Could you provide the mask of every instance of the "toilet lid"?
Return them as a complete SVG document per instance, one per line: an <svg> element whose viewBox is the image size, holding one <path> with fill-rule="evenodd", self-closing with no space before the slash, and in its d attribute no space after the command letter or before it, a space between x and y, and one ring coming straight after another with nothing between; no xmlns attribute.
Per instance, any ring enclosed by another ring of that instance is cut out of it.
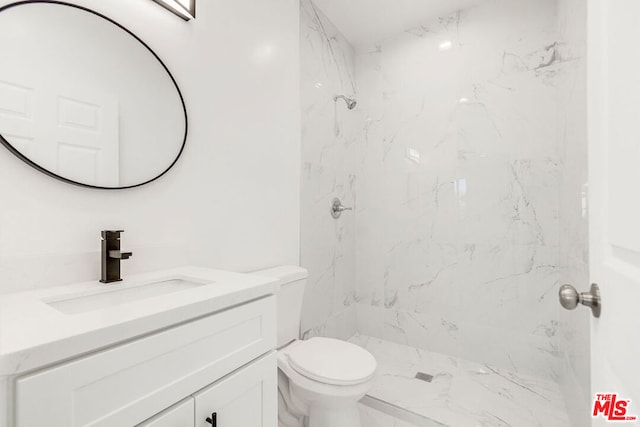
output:
<svg viewBox="0 0 640 427"><path fill-rule="evenodd" d="M375 358L367 351L351 343L335 339L318 337L314 337L295 346L288 354L289 363L292 368L306 377L326 384L339 385L351 385L365 382L374 376L377 364Z"/></svg>

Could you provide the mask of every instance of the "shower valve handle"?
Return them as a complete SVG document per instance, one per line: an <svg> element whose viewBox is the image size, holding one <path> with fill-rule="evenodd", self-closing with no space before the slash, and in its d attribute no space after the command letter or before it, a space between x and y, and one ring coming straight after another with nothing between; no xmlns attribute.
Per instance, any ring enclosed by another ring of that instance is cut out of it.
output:
<svg viewBox="0 0 640 427"><path fill-rule="evenodd" d="M353 210L353 208L343 206L339 198L334 198L332 202L331 209L331 214L334 219L339 219L343 211L349 210Z"/></svg>

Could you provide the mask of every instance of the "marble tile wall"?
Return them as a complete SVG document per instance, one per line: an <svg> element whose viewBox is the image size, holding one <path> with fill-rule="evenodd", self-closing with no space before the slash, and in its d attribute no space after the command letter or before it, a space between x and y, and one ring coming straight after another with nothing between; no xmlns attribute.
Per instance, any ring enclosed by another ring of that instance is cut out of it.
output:
<svg viewBox="0 0 640 427"><path fill-rule="evenodd" d="M354 331L561 382L574 423L584 423L584 405L588 391L588 329L581 313L560 311L555 297L559 281L579 284L588 282L586 243L586 145L584 141L584 7L579 0L496 0L442 18L355 52L336 27L308 0L301 1L302 120L302 226L301 263L311 271L303 311L304 334L348 338ZM355 205L356 213L334 221L327 213L332 196L341 197L346 205ZM358 107L352 112L331 99L336 94L357 95Z"/></svg>
<svg viewBox="0 0 640 427"><path fill-rule="evenodd" d="M559 189L563 164L558 152L559 125L558 86L567 82L566 69L575 67L577 51L568 52L559 37L556 0L495 0L424 24L358 52L356 60L361 136L358 142L356 272L357 329L361 333L556 381L562 364L558 341Z"/></svg>
<svg viewBox="0 0 640 427"><path fill-rule="evenodd" d="M353 206L355 199L356 122L354 112L347 109L344 102L334 103L333 96L340 94L351 97L356 93L355 74L355 54L353 48L328 19L308 0L301 0L301 78L302 114L302 190L301 213L301 265L310 270L302 313L302 331L305 336L320 335L346 339L354 335L356 324L354 299L355 295L355 214L346 211L339 220L333 219L330 214L331 200L338 196L345 206Z"/></svg>
<svg viewBox="0 0 640 427"><path fill-rule="evenodd" d="M586 64L586 3L580 0L558 0L558 22L561 41L559 55L566 58L575 58L570 67L564 67L563 83L559 85L559 157L561 162L559 211L560 233L559 283L569 283L584 291L589 287L587 193ZM568 311L560 309L559 335L560 351L562 359L560 381L571 422L576 426L585 426L590 424L590 314L589 310Z"/></svg>

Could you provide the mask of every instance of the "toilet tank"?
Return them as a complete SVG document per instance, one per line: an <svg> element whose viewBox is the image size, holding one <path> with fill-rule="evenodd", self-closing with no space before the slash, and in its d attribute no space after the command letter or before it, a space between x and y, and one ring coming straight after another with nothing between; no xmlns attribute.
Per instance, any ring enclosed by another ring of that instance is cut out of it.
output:
<svg viewBox="0 0 640 427"><path fill-rule="evenodd" d="M280 287L277 293L277 347L279 348L300 337L300 327L301 313L305 287L308 274L307 270L303 268L295 266L281 266L252 272L251 274L278 279Z"/></svg>

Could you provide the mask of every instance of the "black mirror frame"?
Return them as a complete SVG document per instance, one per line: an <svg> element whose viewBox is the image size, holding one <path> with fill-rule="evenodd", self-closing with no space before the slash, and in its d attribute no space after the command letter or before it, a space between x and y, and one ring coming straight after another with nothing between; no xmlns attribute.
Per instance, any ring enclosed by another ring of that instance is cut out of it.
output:
<svg viewBox="0 0 640 427"><path fill-rule="evenodd" d="M177 162L184 151L188 135L188 118L186 106L182 93L174 77L160 57L141 39L125 27L114 20L100 13L85 7L61 1L53 0L24 0L0 7L0 13L11 8L27 4L43 3L46 4L55 4L70 7L84 11L99 17L113 24L127 33L146 48L157 60L169 76L178 94L182 107L184 115L185 125L184 137L179 151L176 157L168 167L161 173L153 178L138 184L128 186L116 187L105 187L86 184L71 180L54 173L37 164L22 154L14 147L0 134L0 142L12 153L27 164L40 172L53 178L72 185L103 190L118 190L129 189L139 187L157 180L166 174Z"/></svg>

